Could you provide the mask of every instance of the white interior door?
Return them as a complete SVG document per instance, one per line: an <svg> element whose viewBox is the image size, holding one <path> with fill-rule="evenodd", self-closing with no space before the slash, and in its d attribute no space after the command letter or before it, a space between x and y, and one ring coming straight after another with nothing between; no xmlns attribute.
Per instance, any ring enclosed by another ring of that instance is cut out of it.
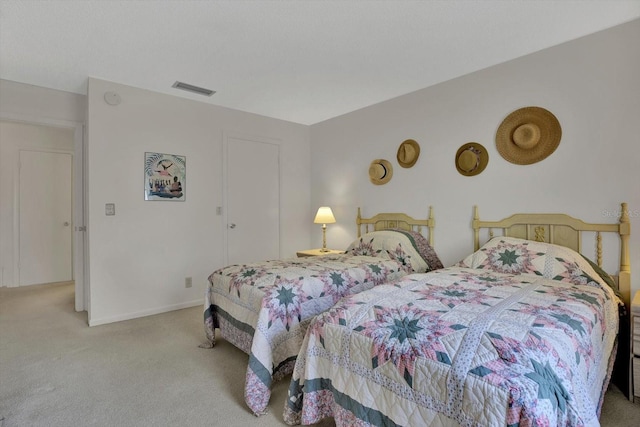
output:
<svg viewBox="0 0 640 427"><path fill-rule="evenodd" d="M22 150L20 154L19 187L19 286L54 282L69 281L73 279L72 217L72 154L64 153Z"/></svg>
<svg viewBox="0 0 640 427"><path fill-rule="evenodd" d="M274 259L279 259L280 253L279 220L280 188L279 145L250 138L228 136L225 140L226 152L226 250L226 264L233 264Z"/></svg>

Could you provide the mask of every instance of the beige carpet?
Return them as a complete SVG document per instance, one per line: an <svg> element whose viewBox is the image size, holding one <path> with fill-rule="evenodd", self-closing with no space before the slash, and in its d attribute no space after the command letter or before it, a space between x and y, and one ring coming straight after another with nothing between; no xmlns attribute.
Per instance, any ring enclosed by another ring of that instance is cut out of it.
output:
<svg viewBox="0 0 640 427"><path fill-rule="evenodd" d="M201 308L197 307L123 322L89 328L86 324L86 313L73 312L74 300L72 283L20 288L0 288L0 427L71 426L283 426L282 413L288 383L286 379L275 384L268 415L255 418L244 405L243 392L244 377L248 356L222 340L212 349L197 348L204 340ZM603 426L640 426L640 404L632 404L616 389L612 387L606 395L601 422ZM330 419L321 426L332 426Z"/></svg>

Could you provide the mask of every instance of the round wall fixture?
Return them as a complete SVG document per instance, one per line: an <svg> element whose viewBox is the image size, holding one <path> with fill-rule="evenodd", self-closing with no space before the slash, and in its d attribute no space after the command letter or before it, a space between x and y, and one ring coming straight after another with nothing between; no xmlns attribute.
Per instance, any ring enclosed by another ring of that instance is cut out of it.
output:
<svg viewBox="0 0 640 427"><path fill-rule="evenodd" d="M121 101L121 97L118 93L111 91L107 91L109 92L105 92L104 97L105 102L110 105L115 106L115 105L119 105Z"/></svg>

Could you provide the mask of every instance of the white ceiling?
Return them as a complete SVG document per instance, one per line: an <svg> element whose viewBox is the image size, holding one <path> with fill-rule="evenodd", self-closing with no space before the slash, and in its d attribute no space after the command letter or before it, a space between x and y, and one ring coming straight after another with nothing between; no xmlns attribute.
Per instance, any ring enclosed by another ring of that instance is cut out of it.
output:
<svg viewBox="0 0 640 427"><path fill-rule="evenodd" d="M355 1L180 1L176 0L142 1L57 0L49 1L0 0L0 78L86 95L87 77L93 77L303 124L312 124L635 19L640 18L640 1L572 0ZM171 88L176 80L218 91L210 98Z"/></svg>

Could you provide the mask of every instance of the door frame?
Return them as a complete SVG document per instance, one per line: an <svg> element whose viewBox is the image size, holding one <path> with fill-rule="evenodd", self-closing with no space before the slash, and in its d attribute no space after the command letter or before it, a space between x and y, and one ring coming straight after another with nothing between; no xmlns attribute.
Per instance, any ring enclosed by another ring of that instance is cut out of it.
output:
<svg viewBox="0 0 640 427"><path fill-rule="evenodd" d="M222 158L222 204L223 238L223 261L224 265L229 265L228 254L229 231L228 224L228 211L227 207L228 197L228 149L229 139L243 139L260 143L276 145L278 148L278 160L279 164L278 171L278 191L279 195L278 202L278 224L279 258L281 255L281 235L282 231L281 222L282 198L282 168L280 167L282 152L281 153L282 144L282 140L233 131L223 131Z"/></svg>
<svg viewBox="0 0 640 427"><path fill-rule="evenodd" d="M72 169L73 179L73 224L74 228L73 247L73 276L75 283L75 311L87 311L89 306L88 253L86 218L86 187L85 183L86 169L86 151L85 128L84 123L80 122L45 118L28 115L9 113L0 113L0 120L16 122L33 125L72 129L74 133L73 165ZM16 255L16 247L19 252L18 242L19 238L19 171L16 167L14 174L14 221L13 225L14 233L14 276L13 283L18 283L16 279L18 274L17 264L19 259Z"/></svg>

